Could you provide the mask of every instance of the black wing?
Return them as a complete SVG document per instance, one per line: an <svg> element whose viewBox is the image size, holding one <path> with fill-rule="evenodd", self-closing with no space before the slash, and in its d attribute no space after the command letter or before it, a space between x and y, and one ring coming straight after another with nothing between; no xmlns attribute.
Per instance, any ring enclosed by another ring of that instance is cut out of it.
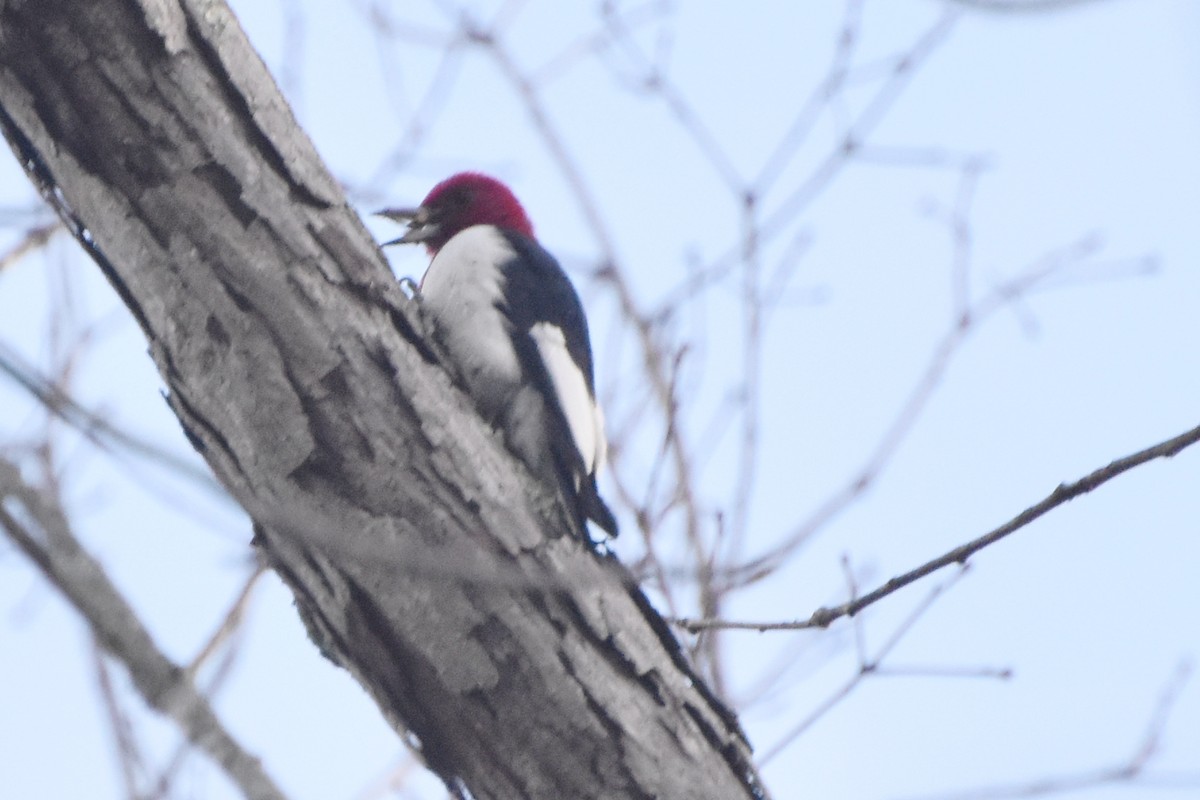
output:
<svg viewBox="0 0 1200 800"><path fill-rule="evenodd" d="M500 309L512 323L513 345L528 372L528 383L538 387L547 407L549 448L560 478L578 499L583 513L611 535L616 536L617 528L614 517L597 493L594 475L576 445L565 410L559 404L554 385L531 332L540 322L550 325L561 331L569 356L585 379L589 402L595 403L594 370L586 317L579 297L568 277L554 258L534 241L518 233L505 231L504 235L517 256L502 266L504 306Z"/></svg>

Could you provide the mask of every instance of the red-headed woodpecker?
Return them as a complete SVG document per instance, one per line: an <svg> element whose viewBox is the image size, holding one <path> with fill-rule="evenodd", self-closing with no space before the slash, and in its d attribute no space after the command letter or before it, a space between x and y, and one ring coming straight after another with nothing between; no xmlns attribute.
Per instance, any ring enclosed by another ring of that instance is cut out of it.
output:
<svg viewBox="0 0 1200 800"><path fill-rule="evenodd" d="M615 537L617 522L597 492L596 475L606 458L603 415L595 399L592 355L586 318L577 293L557 261L536 242L528 215L506 185L483 174L464 171L434 186L418 209L386 209L380 215L410 224L405 235L386 244L423 243L433 258L420 284L420 300L434 320L436 334L457 368L462 381L484 418L501 429L509 446L539 476L554 475L578 502L578 512Z"/></svg>

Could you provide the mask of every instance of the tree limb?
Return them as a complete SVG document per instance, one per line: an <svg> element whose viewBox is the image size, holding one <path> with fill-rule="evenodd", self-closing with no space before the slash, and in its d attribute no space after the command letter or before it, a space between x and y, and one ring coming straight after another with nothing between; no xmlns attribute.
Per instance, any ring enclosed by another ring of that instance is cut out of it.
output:
<svg viewBox="0 0 1200 800"><path fill-rule="evenodd" d="M285 796L263 769L258 759L245 751L225 729L204 696L198 692L189 675L161 652L130 606L109 579L102 567L80 546L60 508L23 481L16 465L0 458L0 527L82 614L105 651L125 664L135 686L149 705L176 722L194 746L208 754L247 797L256 800L284 800Z"/></svg>
<svg viewBox="0 0 1200 800"><path fill-rule="evenodd" d="M775 622L753 622L712 619L677 619L673 623L691 632L713 629L743 629L761 631L824 628L842 617L851 617L889 595L947 566L964 563L976 553L1028 525L1051 510L1093 490L1123 473L1155 459L1172 457L1200 440L1200 425L1179 435L1112 462L1071 483L1060 484L1050 495L1021 512L1007 522L987 533L888 581L870 592L837 606L819 608L806 620Z"/></svg>
<svg viewBox="0 0 1200 800"><path fill-rule="evenodd" d="M140 323L183 429L221 482L257 522L257 545L291 588L313 640L363 685L396 730L418 739L424 759L458 796L481 798L762 797L738 723L691 672L669 630L622 567L585 547L563 502L529 477L451 383L426 337L419 310L400 292L377 247L322 164L227 8L216 0L0 0L0 126L24 167ZM475 579L489 564L498 575L521 574L524 583Z"/></svg>

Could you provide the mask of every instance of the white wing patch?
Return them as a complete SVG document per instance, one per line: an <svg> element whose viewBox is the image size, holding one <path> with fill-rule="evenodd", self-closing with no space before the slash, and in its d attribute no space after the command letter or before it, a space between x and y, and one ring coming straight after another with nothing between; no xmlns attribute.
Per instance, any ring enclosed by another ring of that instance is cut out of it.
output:
<svg viewBox="0 0 1200 800"><path fill-rule="evenodd" d="M591 396L585 376L570 355L563 332L559 327L547 322L541 322L534 325L529 333L547 370L557 398L566 418L571 433L588 473L593 475L603 466L606 456L606 444L603 414Z"/></svg>

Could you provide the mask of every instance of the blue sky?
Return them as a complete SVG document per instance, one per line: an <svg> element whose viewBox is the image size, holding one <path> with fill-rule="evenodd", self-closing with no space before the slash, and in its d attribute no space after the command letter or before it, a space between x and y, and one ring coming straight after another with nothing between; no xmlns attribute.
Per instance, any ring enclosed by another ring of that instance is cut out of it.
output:
<svg viewBox="0 0 1200 800"><path fill-rule="evenodd" d="M970 298L977 301L1062 247L1091 238L1097 251L979 324L955 351L936 389L873 486L821 530L780 573L734 598L727 614L756 621L801 618L847 593L841 558L848 556L865 589L994 527L1068 480L1200 423L1198 352L1200 142L1200 7L1185 0L1099 0L1050 14L963 13L866 142L986 158L971 208ZM1181 662L1200 656L1200 454L1189 451L1122 477L983 552L882 663L899 674L871 677L771 759L765 772L777 798L913 798L1070 775L1121 764L1137 749L1161 692ZM762 432L746 555L765 552L861 470L954 319L953 245L945 220L959 189L955 170L851 163L762 252L774 265L793 238L809 242L763 336ZM372 41L359 3L302 3L290 29L278 3L239 2L234 7L322 154L364 211L417 198L454 169L481 168L507 179L526 204L542 241L572 269L589 310L610 423L636 416L646 394L610 291L587 275L601 248L571 187L495 62L471 50L442 88L427 134L387 179L374 182L439 66L437 48ZM738 242L738 205L718 171L653 95L627 89L636 59L618 48L553 67L536 94L598 206L616 254L645 309L660 303L686 275L689 259L708 264ZM67 497L79 532L144 616L163 648L183 662L194 656L245 580L248 525L237 512L131 458L112 460L63 433ZM232 671L216 701L230 727L294 798L359 798L406 756L365 695L308 644L285 589L269 576L256 592ZM830 61L844 4L682 4L634 35L663 65L739 175L756 176ZM14 797L122 797L85 631L72 612L12 549L0 545L0 772ZM67 281L81 321L99 326L74 381L81 399L180 454L189 451L165 405L141 335L95 269L63 238L0 274L0 342L45 365L50 354L47 317ZM854 624L819 633L724 635L729 683L757 752L767 754L855 673ZM735 273L693 306L678 310L672 341L691 343L684 370L687 431L700 442L735 381L743 344ZM597 24L590 4L517 3L503 40L530 73ZM945 7L933 0L866 1L858 64L877 62L918 37ZM1192 680L1175 702L1152 768L1161 775L1200 767L1200 684ZM821 161L839 131L837 112L828 113L760 200L769 216ZM946 573L874 606L857 624L869 653L881 646ZM708 510L727 509L740 471L736 436L707 448L700 483ZM0 443L37 436L39 415L13 386L0 384ZM231 798L235 792L198 756L184 767L181 796ZM649 425L627 447L621 473L633 482L647 473L658 443ZM453 21L438 4L396 4L410 31L447 30ZM170 726L139 710L135 725L146 746L165 759L179 739ZM34 196L11 159L1 164L4 208L28 205ZM1078 790L1068 798L1170 797L1137 785ZM879 81L866 80L845 96L844 115L861 112ZM398 274L420 274L424 256L418 250L391 253ZM437 782L417 778L399 797L440 798ZM680 552L677 521L663 530L668 558ZM1009 681L956 674L1011 669ZM478 3L472 14L488 20L494 4ZM628 556L639 552L633 536L619 543ZM2 230L0 250L20 233ZM371 220L381 239L394 231Z"/></svg>

